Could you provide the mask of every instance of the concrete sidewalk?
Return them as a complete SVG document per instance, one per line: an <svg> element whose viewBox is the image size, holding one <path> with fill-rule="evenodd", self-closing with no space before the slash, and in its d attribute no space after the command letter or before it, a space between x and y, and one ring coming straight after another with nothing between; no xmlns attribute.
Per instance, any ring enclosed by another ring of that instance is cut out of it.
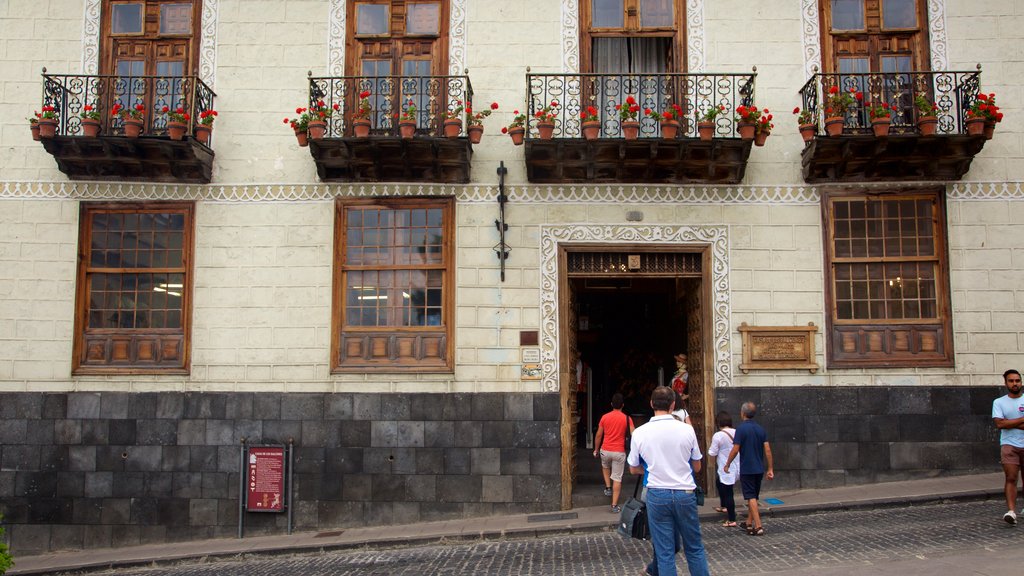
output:
<svg viewBox="0 0 1024 576"><path fill-rule="evenodd" d="M148 565L211 557L230 557L242 554L286 554L368 547L406 546L506 538L534 538L554 535L613 530L619 515L610 513L607 505L558 512L463 519L426 523L360 528L235 539L221 539L56 553L30 557L16 557L16 566L7 572L10 576ZM815 490L773 491L767 480L762 498L782 500L781 504L765 505L762 514L773 516L824 511L906 505L948 500L1003 499L1003 473L932 478L917 480ZM721 515L711 509L717 505L717 498L708 498L701 512L702 519L720 519ZM1004 507L1001 502L993 507L993 514L999 515Z"/></svg>

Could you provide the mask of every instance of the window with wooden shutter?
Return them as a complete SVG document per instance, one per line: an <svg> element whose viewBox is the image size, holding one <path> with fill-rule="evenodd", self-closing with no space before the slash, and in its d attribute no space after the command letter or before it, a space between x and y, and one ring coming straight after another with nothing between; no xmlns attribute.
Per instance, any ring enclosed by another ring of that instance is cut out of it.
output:
<svg viewBox="0 0 1024 576"><path fill-rule="evenodd" d="M202 0L104 0L101 24L103 52L101 60L101 73L107 75L130 76L152 75L161 76L181 76L194 74L198 64L198 47L200 32Z"/></svg>
<svg viewBox="0 0 1024 576"><path fill-rule="evenodd" d="M193 203L153 202L149 203L84 203L81 208L73 371L77 374L141 373L187 373L189 368L189 340L191 317L193 222L194 207Z"/></svg>
<svg viewBox="0 0 1024 576"><path fill-rule="evenodd" d="M619 73L651 74L685 72L684 14L685 4L672 0L580 0L580 14L582 26L581 51L582 72L605 74Z"/></svg>
<svg viewBox="0 0 1024 576"><path fill-rule="evenodd" d="M347 4L347 19L346 74L352 76L384 76L391 75L414 76L447 75L447 60L449 8L447 0L350 0Z"/></svg>
<svg viewBox="0 0 1024 576"><path fill-rule="evenodd" d="M829 311L829 366L834 367L899 367L952 366L953 356L943 190L939 189L885 194L830 192L823 196L828 281L826 288Z"/></svg>
<svg viewBox="0 0 1024 576"><path fill-rule="evenodd" d="M339 199L336 206L335 265L333 312L332 368L339 372L451 371L453 367L454 261L453 234L454 201L450 198L378 198L374 199Z"/></svg>
<svg viewBox="0 0 1024 576"><path fill-rule="evenodd" d="M824 72L845 74L868 73L899 73L930 70L927 24L927 0L822 0L820 5Z"/></svg>

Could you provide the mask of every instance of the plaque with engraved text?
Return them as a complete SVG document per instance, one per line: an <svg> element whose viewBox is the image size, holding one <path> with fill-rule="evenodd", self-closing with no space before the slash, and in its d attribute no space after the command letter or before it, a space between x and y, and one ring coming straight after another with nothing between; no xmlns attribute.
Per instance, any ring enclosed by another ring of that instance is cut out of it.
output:
<svg viewBox="0 0 1024 576"><path fill-rule="evenodd" d="M811 322L806 327L798 326L750 326L743 322L739 328L742 336L743 350L743 361L740 365L740 371L747 373L752 369L808 369L813 375L820 367L815 361L815 352L814 339L818 328Z"/></svg>

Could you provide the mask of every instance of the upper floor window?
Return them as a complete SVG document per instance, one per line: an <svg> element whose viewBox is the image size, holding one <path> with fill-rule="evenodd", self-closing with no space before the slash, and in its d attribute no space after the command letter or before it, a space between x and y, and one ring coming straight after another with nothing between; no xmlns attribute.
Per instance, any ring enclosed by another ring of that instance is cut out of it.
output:
<svg viewBox="0 0 1024 576"><path fill-rule="evenodd" d="M187 373L188 369L192 275L193 203L84 203L81 210L73 369L75 373L112 373L117 372L150 373Z"/></svg>
<svg viewBox="0 0 1024 576"><path fill-rule="evenodd" d="M826 72L845 74L874 73L899 73L930 70L927 25L927 0L821 0L823 63Z"/></svg>
<svg viewBox="0 0 1024 576"><path fill-rule="evenodd" d="M449 6L447 0L350 0L347 5L347 27L346 66L347 76L419 76L442 75L447 74L447 61Z"/></svg>
<svg viewBox="0 0 1024 576"><path fill-rule="evenodd" d="M101 66L103 74L133 77L147 75L179 77L194 74L197 69L202 0L105 0L103 4L101 31L103 51Z"/></svg>
<svg viewBox="0 0 1024 576"><path fill-rule="evenodd" d="M583 72L606 74L653 74L684 71L685 63L683 4L672 0L580 0L580 12L582 27L581 49Z"/></svg>

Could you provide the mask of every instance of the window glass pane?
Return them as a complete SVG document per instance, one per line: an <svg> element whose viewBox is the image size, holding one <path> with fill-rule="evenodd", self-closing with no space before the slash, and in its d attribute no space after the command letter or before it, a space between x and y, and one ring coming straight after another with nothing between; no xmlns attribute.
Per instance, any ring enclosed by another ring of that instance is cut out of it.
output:
<svg viewBox="0 0 1024 576"><path fill-rule="evenodd" d="M673 0L640 0L640 7L641 27L645 28L654 27L672 27L674 24L674 5Z"/></svg>
<svg viewBox="0 0 1024 576"><path fill-rule="evenodd" d="M881 56L880 61L883 73L905 73L911 71L912 63L912 58L908 55L901 55L899 56Z"/></svg>
<svg viewBox="0 0 1024 576"><path fill-rule="evenodd" d="M917 11L916 0L883 0L882 8L883 28L887 29L904 28L917 28Z"/></svg>
<svg viewBox="0 0 1024 576"><path fill-rule="evenodd" d="M831 0L832 30L861 30L865 29L864 18L864 4L863 0Z"/></svg>
<svg viewBox="0 0 1024 576"><path fill-rule="evenodd" d="M129 4L111 4L111 32L114 34L138 34L143 32L143 5L140 3L133 3Z"/></svg>
<svg viewBox="0 0 1024 576"><path fill-rule="evenodd" d="M142 76L145 72L145 62L142 60L118 60L116 65L117 71L117 75L122 77L129 76Z"/></svg>
<svg viewBox="0 0 1024 576"><path fill-rule="evenodd" d="M176 3L172 4L164 4L160 6L160 13L159 28L160 34L176 34L178 35L191 33L191 17L192 7L190 3Z"/></svg>
<svg viewBox="0 0 1024 576"><path fill-rule="evenodd" d="M861 74L869 72L869 62L867 58L849 57L841 57L838 61L840 74Z"/></svg>
<svg viewBox="0 0 1024 576"><path fill-rule="evenodd" d="M384 60L362 60L362 75L367 77L386 76L391 75L390 65L390 61Z"/></svg>
<svg viewBox="0 0 1024 576"><path fill-rule="evenodd" d="M159 61L156 65L156 76L175 77L181 77L184 73L184 62L180 61ZM180 87L170 90L175 93L180 93Z"/></svg>
<svg viewBox="0 0 1024 576"><path fill-rule="evenodd" d="M361 35L385 35L389 33L389 5L383 4L356 4L356 34Z"/></svg>
<svg viewBox="0 0 1024 576"><path fill-rule="evenodd" d="M439 35L440 31L440 4L436 3L416 3L407 5L406 30L406 34L413 35Z"/></svg>
<svg viewBox="0 0 1024 576"><path fill-rule="evenodd" d="M623 0L592 0L592 28L620 28L624 26L624 9Z"/></svg>

